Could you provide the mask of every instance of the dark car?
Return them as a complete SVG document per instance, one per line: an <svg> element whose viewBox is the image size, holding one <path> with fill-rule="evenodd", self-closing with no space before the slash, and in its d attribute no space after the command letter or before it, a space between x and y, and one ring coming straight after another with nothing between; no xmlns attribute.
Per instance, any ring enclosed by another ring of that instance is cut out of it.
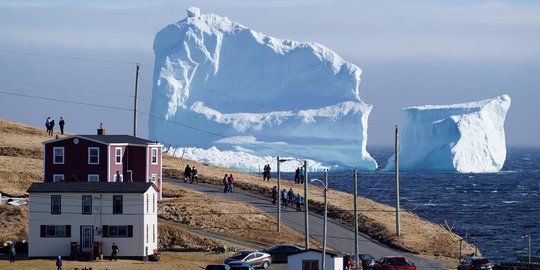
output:
<svg viewBox="0 0 540 270"><path fill-rule="evenodd" d="M272 258L272 263L287 263L288 259L288 256L291 255L298 253L303 250L303 249L294 245L288 244L277 244L279 245L274 245L263 250L261 251L270 254Z"/></svg>
<svg viewBox="0 0 540 270"><path fill-rule="evenodd" d="M252 266L265 269L269 267L272 262L272 259L270 254L258 251L252 250L244 250L246 251L241 251L226 259L225 259L224 263L227 264L233 261L239 261L246 262L252 265Z"/></svg>
<svg viewBox="0 0 540 270"><path fill-rule="evenodd" d="M228 265L224 264L220 265L207 265L205 269L206 270L229 270L231 269Z"/></svg>
<svg viewBox="0 0 540 270"><path fill-rule="evenodd" d="M404 257L398 256L387 256L381 258L375 262L374 269L377 270L417 270L416 266L414 264Z"/></svg>
<svg viewBox="0 0 540 270"><path fill-rule="evenodd" d="M472 256L474 257L469 257L463 260L459 266L456 268L459 270L490 270L492 269L492 265L489 261L489 260L483 257Z"/></svg>
<svg viewBox="0 0 540 270"><path fill-rule="evenodd" d="M364 269L364 270L373 268L375 264L375 259L372 255L365 253L359 253L358 255L361 263L361 267L358 268L360 269ZM354 264L354 254L350 254L352 255L345 255L344 258L344 269L350 270L355 269Z"/></svg>
<svg viewBox="0 0 540 270"><path fill-rule="evenodd" d="M241 261L232 261L227 264L229 265L231 270L254 270L255 268L249 263Z"/></svg>

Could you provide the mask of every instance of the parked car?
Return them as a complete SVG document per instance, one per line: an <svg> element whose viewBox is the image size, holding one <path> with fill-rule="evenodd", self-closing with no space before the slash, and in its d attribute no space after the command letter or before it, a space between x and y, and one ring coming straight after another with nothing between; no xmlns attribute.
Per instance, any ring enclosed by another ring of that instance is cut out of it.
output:
<svg viewBox="0 0 540 270"><path fill-rule="evenodd" d="M231 270L254 270L255 268L249 263L241 261L232 261L227 264L229 265Z"/></svg>
<svg viewBox="0 0 540 270"><path fill-rule="evenodd" d="M359 269L371 269L374 267L375 263L375 259L372 255L365 253L359 253L359 258L361 262ZM348 269L346 270L352 269L350 270L355 269L354 264L354 254L349 254L351 255L345 255L344 258L344 269Z"/></svg>
<svg viewBox="0 0 540 270"><path fill-rule="evenodd" d="M229 270L231 269L228 265L224 264L220 265L207 265L205 269L206 270Z"/></svg>
<svg viewBox="0 0 540 270"><path fill-rule="evenodd" d="M395 256L387 256L381 258L375 262L374 269L377 270L415 270L417 269L415 265L407 259L405 257Z"/></svg>
<svg viewBox="0 0 540 270"><path fill-rule="evenodd" d="M289 244L277 244L279 245L274 245L265 249L261 251L270 254L272 258L272 263L287 263L288 259L288 256L291 255L298 253L304 249L297 246Z"/></svg>
<svg viewBox="0 0 540 270"><path fill-rule="evenodd" d="M459 270L491 270L493 266L489 261L489 260L483 257L480 257L475 256L471 257L465 258L457 268Z"/></svg>
<svg viewBox="0 0 540 270"><path fill-rule="evenodd" d="M226 259L225 259L224 263L227 264L233 261L239 261L246 262L257 268L267 269L270 265L272 263L272 259L270 254L258 251L252 250L244 250L246 251L241 251Z"/></svg>

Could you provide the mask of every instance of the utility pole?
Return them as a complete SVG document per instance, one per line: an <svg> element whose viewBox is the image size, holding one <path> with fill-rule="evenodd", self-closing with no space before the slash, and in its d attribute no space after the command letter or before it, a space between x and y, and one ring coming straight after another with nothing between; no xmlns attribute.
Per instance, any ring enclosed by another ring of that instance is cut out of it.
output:
<svg viewBox="0 0 540 270"><path fill-rule="evenodd" d="M328 172L329 171L325 170L325 175L324 196L324 211L323 232L323 244L322 265L322 270L326 270L326 248L327 228L327 202L328 182Z"/></svg>
<svg viewBox="0 0 540 270"><path fill-rule="evenodd" d="M357 198L358 194L357 177L357 170L354 170L354 219L355 239L355 270L359 270L358 266L359 266L359 250L358 231L358 219Z"/></svg>
<svg viewBox="0 0 540 270"><path fill-rule="evenodd" d="M396 235L400 237L400 202L399 181L399 136L398 125L396 125L395 128L395 181L396 203Z"/></svg>
<svg viewBox="0 0 540 270"><path fill-rule="evenodd" d="M304 201L305 221L305 249L309 249L309 221L308 200L308 177L307 160L305 160L304 163Z"/></svg>
<svg viewBox="0 0 540 270"><path fill-rule="evenodd" d="M133 135L135 138L137 135L137 108L138 90L138 86L139 68L139 63L136 63L136 75L135 86L134 105L134 110Z"/></svg>
<svg viewBox="0 0 540 270"><path fill-rule="evenodd" d="M278 208L277 221L277 230L278 234L280 232L281 214L281 197L280 180L280 159L278 155L277 160L277 196L278 200L277 201Z"/></svg>

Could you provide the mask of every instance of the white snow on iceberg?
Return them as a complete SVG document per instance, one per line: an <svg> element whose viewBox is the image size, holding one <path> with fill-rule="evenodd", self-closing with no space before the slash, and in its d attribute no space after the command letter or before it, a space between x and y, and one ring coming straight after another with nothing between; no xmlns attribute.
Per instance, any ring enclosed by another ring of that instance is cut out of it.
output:
<svg viewBox="0 0 540 270"><path fill-rule="evenodd" d="M317 43L277 39L254 31L227 18L212 14L202 14L198 8L189 8L187 18L167 26L157 33L154 43L155 60L154 77L149 134L151 139L175 146L205 148L217 146L224 151L239 150L261 156L294 156L316 160L328 164L375 170L378 165L366 150L368 117L372 107L360 100L359 87L361 71L356 65L347 62L331 50Z"/></svg>
<svg viewBox="0 0 540 270"><path fill-rule="evenodd" d="M404 124L400 131L399 160L399 170L420 171L449 171L467 173L475 173L496 172L500 171L505 162L506 152L504 125L506 114L510 106L511 100L507 94L495 98L476 102L444 106L427 106L411 107L403 109ZM394 155L389 160L386 170L394 170Z"/></svg>

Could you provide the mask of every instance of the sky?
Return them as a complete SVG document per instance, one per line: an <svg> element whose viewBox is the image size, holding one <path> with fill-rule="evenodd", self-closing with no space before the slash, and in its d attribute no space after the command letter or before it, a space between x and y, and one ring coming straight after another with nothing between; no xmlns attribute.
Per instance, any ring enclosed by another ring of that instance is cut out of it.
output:
<svg viewBox="0 0 540 270"><path fill-rule="evenodd" d="M138 115L138 137L148 137L148 115L151 96L154 57L152 47L155 34L164 27L185 18L187 7L196 6L204 13L214 13L273 37L301 41L313 41L323 44L363 70L360 94L363 101L373 106L368 125L368 146L393 144L394 125L402 123L401 108L422 105L440 105L476 101L507 94L513 99L505 124L507 145L539 145L540 127L534 120L540 113L540 1L384 1L316 1L264 1L260 0L204 1L5 1L0 1L0 118L42 127L48 115L54 119L65 118L67 131L83 134L94 134L101 122L109 134L133 134L133 101L136 63L140 63Z"/></svg>

